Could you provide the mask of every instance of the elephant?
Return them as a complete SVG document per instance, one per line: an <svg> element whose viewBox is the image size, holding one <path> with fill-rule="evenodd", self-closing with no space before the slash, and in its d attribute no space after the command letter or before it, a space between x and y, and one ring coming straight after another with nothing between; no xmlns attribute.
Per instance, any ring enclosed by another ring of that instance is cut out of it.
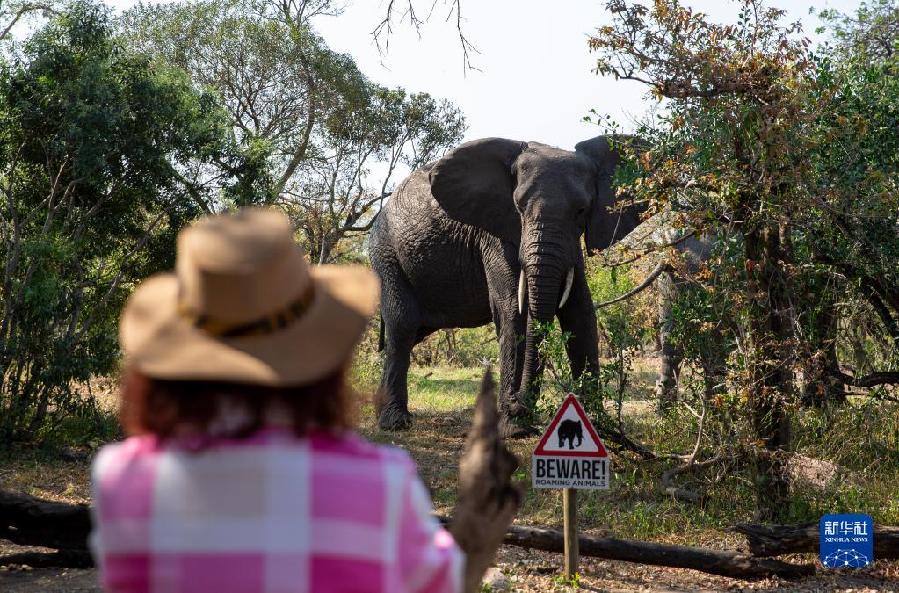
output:
<svg viewBox="0 0 899 593"><path fill-rule="evenodd" d="M715 251L722 238L718 233L687 234L672 227L669 213L660 213L645 221L619 243L619 247L625 249L638 247L645 249L650 245L672 245L683 259L683 265L678 267L683 273L676 271L670 266L658 266L648 279L634 293L649 285L652 280L656 282L658 310L657 324L660 368L655 387L660 409L664 411L677 399L679 374L684 355L674 335L673 304L687 291L693 288L690 278L695 276ZM808 406L819 406L826 402L840 402L845 400L844 385L826 373L826 368L838 368L836 356L836 319L832 308L826 308L811 321L809 348L819 354L805 361L801 383L802 404ZM707 335L708 341L702 349L698 362L703 372L704 396L709 397L722 392L727 374L726 361L734 346L729 341L724 328L716 327Z"/></svg>
<svg viewBox="0 0 899 593"><path fill-rule="evenodd" d="M688 278L671 269L666 269L659 276L657 285L658 295L658 339L661 363L656 389L660 407L664 409L677 398L677 389L678 377L683 359L683 350L676 342L672 334L673 328L673 304L681 294L690 289L690 283ZM699 361L703 374L705 395L710 396L720 390L726 376L726 351L724 335L720 328L715 328L708 333L709 345L705 347ZM713 251L716 238L708 235L691 235L679 241L674 247L684 259L684 270L688 276L696 275ZM666 238L670 243L673 238L668 232Z"/></svg>
<svg viewBox="0 0 899 593"><path fill-rule="evenodd" d="M826 371L838 367L836 345L837 320L833 309L825 307L812 321L806 347L819 354L801 359L803 369L799 378L800 401L804 407L820 407L829 402L838 403L845 401L846 395L844 385ZM677 399L679 370L683 359L683 351L672 334L673 324L673 304L685 292L694 288L688 279L674 271L666 270L659 275L657 283L658 297L658 333L661 363L656 388L660 409L665 410ZM724 391L727 374L727 359L735 347L723 327L717 326L709 332L697 360L703 372L704 396L708 398ZM690 236L676 247L684 255L686 272L690 276L694 276L713 251L717 236Z"/></svg>
<svg viewBox="0 0 899 593"><path fill-rule="evenodd" d="M576 446L580 447L583 442L583 429L581 421L567 420L563 420L559 425L557 432L559 447L562 448L566 439L568 442L568 447L571 451L575 448L574 441L576 437L578 442Z"/></svg>
<svg viewBox="0 0 899 593"><path fill-rule="evenodd" d="M600 307L629 298L655 284L657 292L657 341L660 357L660 370L654 387L660 408L664 409L677 398L678 375L683 358L683 351L674 338L673 304L690 286L689 278L699 272L704 263L712 254L715 244L715 236L686 233L674 226L672 213L664 211L644 221L616 245L616 249L627 258L630 251L648 252L647 257L656 260L658 264L645 280L627 294L606 303L595 305ZM718 349L711 345L717 356L704 357L700 362L705 372L706 392L710 394L723 378L723 358ZM682 275L665 259L659 261L661 246L672 246L682 259L682 265L676 266L687 275ZM714 344L721 345L720 332L712 332Z"/></svg>
<svg viewBox="0 0 899 593"><path fill-rule="evenodd" d="M378 423L382 429L408 428L412 418L408 410L407 375L412 347L431 333L444 328L477 327L493 321L499 342L501 432L505 438L534 434L529 404L537 393L543 368L538 349L540 336L535 324L549 323L557 317L562 330L571 334L565 348L575 377L586 371L596 374L599 370L596 319L585 273L582 236L587 250L603 250L639 225L642 208L617 198L612 178L621 156L616 143L629 141L626 136L601 136L578 143L572 152L543 144L492 137L463 143L438 160L415 171L400 183L374 222L369 242L370 261L382 284L380 345L384 352Z"/></svg>

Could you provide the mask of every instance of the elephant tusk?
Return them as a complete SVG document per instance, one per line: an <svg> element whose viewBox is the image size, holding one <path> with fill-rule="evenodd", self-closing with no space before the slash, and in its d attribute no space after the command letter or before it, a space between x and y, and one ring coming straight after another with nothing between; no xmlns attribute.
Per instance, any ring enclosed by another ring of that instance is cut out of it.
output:
<svg viewBox="0 0 899 593"><path fill-rule="evenodd" d="M520 275L518 289L518 308L519 314L523 314L525 296L526 290L526 282L525 273L522 268Z"/></svg>
<svg viewBox="0 0 899 593"><path fill-rule="evenodd" d="M565 286L559 305L560 310L564 306L568 299L570 295L571 290L573 283L574 275L574 271L571 267L566 278Z"/></svg>

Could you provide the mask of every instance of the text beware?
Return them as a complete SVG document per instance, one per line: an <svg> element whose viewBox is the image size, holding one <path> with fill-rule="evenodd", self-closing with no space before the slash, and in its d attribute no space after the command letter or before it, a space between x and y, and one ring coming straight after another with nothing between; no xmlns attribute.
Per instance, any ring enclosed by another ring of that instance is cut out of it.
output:
<svg viewBox="0 0 899 593"><path fill-rule="evenodd" d="M592 489L608 489L608 460L603 458L551 457L533 456L532 463L533 485L538 488L569 488Z"/></svg>

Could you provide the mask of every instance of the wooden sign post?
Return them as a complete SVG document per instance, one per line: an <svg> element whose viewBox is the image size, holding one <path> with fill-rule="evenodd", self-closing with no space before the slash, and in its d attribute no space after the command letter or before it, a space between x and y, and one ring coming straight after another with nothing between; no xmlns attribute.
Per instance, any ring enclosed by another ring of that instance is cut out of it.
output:
<svg viewBox="0 0 899 593"><path fill-rule="evenodd" d="M570 580L578 573L579 559L578 529L577 522L577 490L570 488L563 489L564 539L564 566L566 578Z"/></svg>
<svg viewBox="0 0 899 593"><path fill-rule="evenodd" d="M573 394L568 394L554 418L543 435L532 455L532 483L534 488L562 488L563 492L565 575L567 579L572 579L578 572L579 559L577 519L577 489L609 489L609 461L606 449L581 405Z"/></svg>

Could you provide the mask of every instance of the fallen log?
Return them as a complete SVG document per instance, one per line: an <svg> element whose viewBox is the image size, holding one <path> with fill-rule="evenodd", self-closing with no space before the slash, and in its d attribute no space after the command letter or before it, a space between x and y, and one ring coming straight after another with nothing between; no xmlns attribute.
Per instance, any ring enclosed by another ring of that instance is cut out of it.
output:
<svg viewBox="0 0 899 593"><path fill-rule="evenodd" d="M608 537L592 537L581 535L579 539L580 556L586 556L660 566L692 569L715 575L751 580L776 576L786 579L793 579L815 574L816 566L809 564L794 564L772 559L762 559L731 551L721 551L706 548L619 539ZM562 553L563 549L563 534L555 530L513 525L506 534L505 544Z"/></svg>
<svg viewBox="0 0 899 593"><path fill-rule="evenodd" d="M35 568L90 568L94 566L93 560L89 552L85 550L58 550L54 552L28 552L11 554L0 557L0 566L25 565Z"/></svg>
<svg viewBox="0 0 899 593"><path fill-rule="evenodd" d="M0 491L0 538L20 545L59 548L59 553L36 554L26 557L31 561L23 561L26 555L18 554L0 558L0 564L27 564L36 566L83 567L90 561L86 546L90 527L89 506L82 504L78 505L45 501L31 496ZM788 579L803 577L815 573L815 566L808 564L793 564L777 560L754 557L762 554L746 555L731 551L721 551L704 548L581 535L579 539L580 554L585 556L670 567L694 569L711 574L751 580L775 576ZM559 553L563 552L563 536L561 531L517 525L511 525L504 538L505 544ZM883 537L878 541L879 533L889 529L894 542L899 542L899 529L877 527L874 546L883 546ZM789 549L779 553L817 550L813 545L810 549ZM791 529L807 529L806 525ZM815 547L818 534L814 531ZM878 557L890 557L880 553Z"/></svg>
<svg viewBox="0 0 899 593"><path fill-rule="evenodd" d="M29 495L0 491L0 539L4 539L23 546L35 546L60 549L86 550L87 540L91 527L89 506L85 504L72 504L47 501Z"/></svg>
<svg viewBox="0 0 899 593"><path fill-rule="evenodd" d="M611 538L579 535L579 555L599 558L675 568L686 568L726 577L754 580L776 576L786 579L795 579L814 574L817 568L811 564L795 564L776 560L762 559L732 551L722 551L706 548ZM564 548L562 531L518 525L511 525L504 538L504 544L562 554ZM447 524L447 518L438 516L442 523Z"/></svg>
<svg viewBox="0 0 899 593"><path fill-rule="evenodd" d="M739 524L733 527L733 530L746 536L751 555L758 557L770 557L793 553L817 553L819 549L819 526L816 522L802 525L777 525ZM899 559L899 527L874 525L874 559Z"/></svg>

